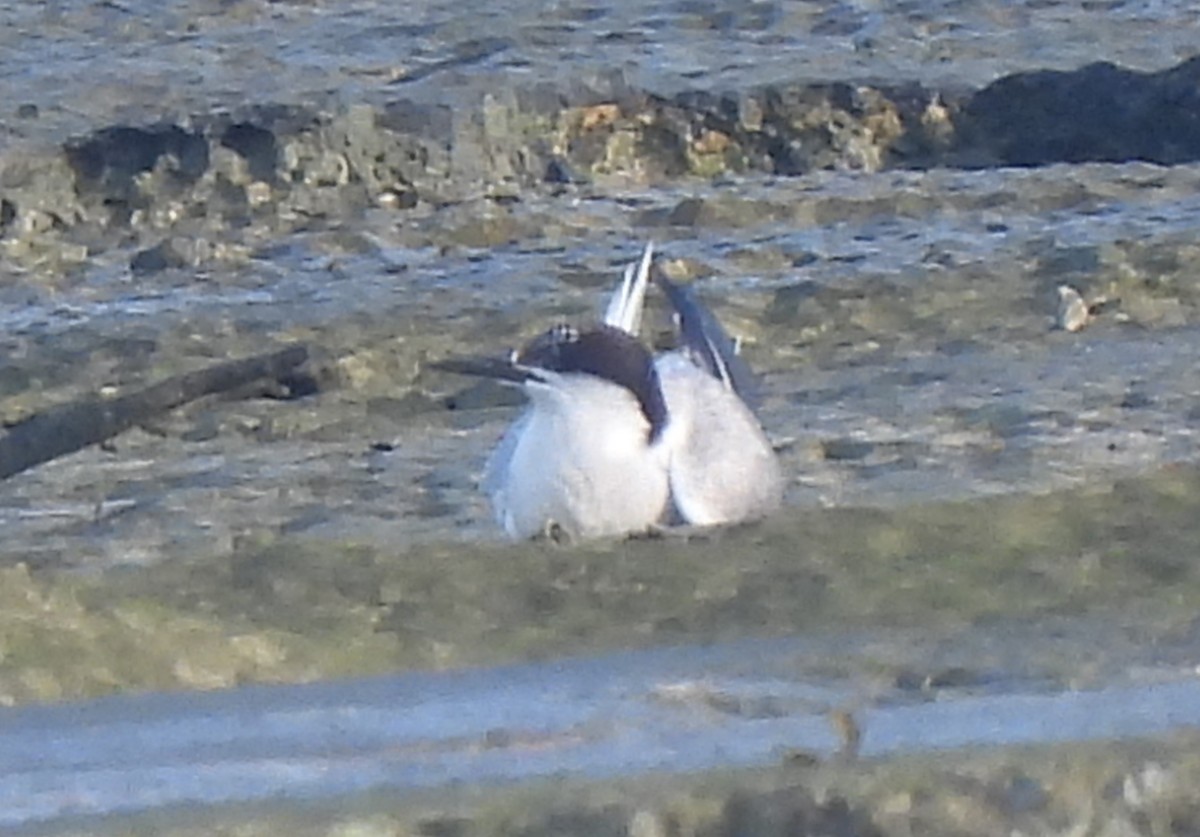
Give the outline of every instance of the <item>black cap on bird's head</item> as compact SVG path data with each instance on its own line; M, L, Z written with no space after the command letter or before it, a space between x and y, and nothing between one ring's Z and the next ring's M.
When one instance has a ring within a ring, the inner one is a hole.
M622 387L633 395L650 426L648 437L651 442L658 439L667 422L668 411L652 355L639 340L621 329L604 325L582 332L566 325L558 325L535 338L508 359L484 358L468 358L448 359L431 363L430 367L460 374L488 377L518 384L537 383L553 386L553 377L544 373L591 375Z
M650 426L649 439L653 441L658 438L667 421L667 408L652 356L640 340L620 329L605 325L581 332L569 326L558 325L533 340L513 357L514 366L528 371L532 379L539 380L538 369L563 374L589 374L623 387L634 395Z

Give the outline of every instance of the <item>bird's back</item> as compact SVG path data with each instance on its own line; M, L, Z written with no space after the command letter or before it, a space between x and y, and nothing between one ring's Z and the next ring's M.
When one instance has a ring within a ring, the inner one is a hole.
M670 449L669 479L672 501L677 512L688 523L705 526L739 522L764 517L779 507L782 499L783 479L778 459L757 418L737 393L679 352L662 355L656 362L670 417L664 440Z

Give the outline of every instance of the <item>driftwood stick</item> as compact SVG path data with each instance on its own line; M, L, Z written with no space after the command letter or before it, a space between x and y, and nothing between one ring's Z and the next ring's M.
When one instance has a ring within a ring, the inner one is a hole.
M114 398L91 398L51 408L13 426L0 439L0 481L37 465L104 441L157 415L207 395L229 391L259 379L278 379L307 359L307 349L303 346L294 346L272 353L223 363L204 369L176 376L134 393Z

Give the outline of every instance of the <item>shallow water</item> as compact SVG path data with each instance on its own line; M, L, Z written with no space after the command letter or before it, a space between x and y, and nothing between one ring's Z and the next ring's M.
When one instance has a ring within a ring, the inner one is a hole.
M550 776L598 779L647 771L674 773L771 764L798 752L819 759L835 757L843 746L829 713L849 711L863 732L861 758L906 755L969 747L995 747L1145 736L1200 724L1200 685L1193 670L1180 665L1184 648L1135 649L1111 627L1062 621L1053 639L1018 624L964 632L932 643L927 635L795 639L654 650L541 664L194 695L157 695L0 712L0 826L66 823L79 816L150 811L164 806L274 800L298 803L386 788L398 804L406 792L453 787L463 783L507 783ZM1108 643L1106 684L1074 689L1063 672L1028 664L1099 646ZM889 649L902 649L914 673L892 682L863 677L868 664ZM979 665L996 661L997 635L1026 643L1019 673ZM180 827L204 808L177 817Z

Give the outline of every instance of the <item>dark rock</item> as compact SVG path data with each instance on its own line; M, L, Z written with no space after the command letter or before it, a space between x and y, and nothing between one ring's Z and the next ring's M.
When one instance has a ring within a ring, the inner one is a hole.
M258 181L273 182L276 178L276 172L279 161L279 150L275 134L271 131L249 123L238 123L228 127L221 136L220 144L234 151L246 160L251 176Z
M700 198L685 198L673 207L666 218L668 225L687 227L695 226L699 220L705 208L705 201Z
M209 166L209 147L205 136L173 125L146 127L115 126L101 130L80 141L68 144L64 151L76 178L76 188L81 196L91 195L103 201L128 201L135 196L134 176L151 171L166 154L173 158L172 169L177 176L188 182L197 181Z
M160 272L167 269L184 267L186 263L185 259L176 251L169 240L164 240L153 247L139 251L131 258L130 269L136 275L147 275Z
M1145 409L1154 406L1154 399L1135 385L1130 388L1126 393L1119 406L1124 409Z
M1088 245L1061 247L1056 245L1045 251L1038 259L1034 270L1035 274L1053 284L1068 280L1077 280L1081 277L1090 277L1096 274L1102 265L1099 247Z
M583 177L573 168L569 162L559 157L552 157L547 164L544 179L546 183L569 184L582 184L587 182L587 178Z
M406 189L395 192L395 209L407 210L415 208L419 202L419 197L416 191L410 189Z
M28 260L44 259L45 247L85 246L91 255L118 245L143 249L133 261L137 272L156 272L180 263L152 243L172 236L191 264L238 249L221 247L251 225L303 229L380 207L436 210L477 195L521 195L524 189L560 190L605 175L652 182L696 175L710 179L750 172L798 176L814 169L869 170L953 165L1032 164L1061 161L1146 159L1166 163L1200 159L1200 57L1159 73L1141 73L1099 63L1071 72L1043 71L1011 75L970 96L913 85L791 82L733 91L687 91L666 97L634 88L619 70L587 78L497 88L457 107L398 98L381 105L249 105L148 125L112 125L66 144L64 152L74 183L59 183L61 164L12 164L3 171L5 194L0 204L0 231L8 235L27 217ZM685 200L675 207L642 210L645 226L721 223L721 208ZM696 14L720 26L777 17L778 4L767 2L730 12L717 7ZM501 40L465 41L450 64L470 63L507 48ZM191 251L186 244L207 221L217 229L215 246ZM907 211L892 199L863 203L862 211L890 214ZM510 231L464 238L485 245L510 240ZM829 211L846 212L845 203L831 202Z
M586 835L586 837L628 837L627 820L627 813L619 805L608 805L594 808L563 807L545 812L529 812L529 824L516 833L530 835Z
M1001 808L1011 814L1021 814L1043 810L1049 802L1050 795L1039 780L1023 774L1007 776L995 795Z
M852 461L865 459L874 451L875 447L874 443L845 438L824 440L821 445L824 458L829 461Z
M402 99L389 102L376 116L376 125L398 134L408 134L424 139L441 143L449 141L453 134L454 114L450 107L416 103L409 100Z
M1060 162L1117 162L1143 160L1169 165L1200 159L1200 55L1158 73L1139 73L1103 61L1069 72L1047 70L1021 73L1003 77L972 96L961 114L959 147L986 151L991 160L1006 165L1034 166Z
M719 832L724 837L769 837L789 835L822 835L826 837L870 837L880 834L867 812L853 809L844 798L833 796L826 801L818 802L806 788L798 786L762 794L735 793L725 805Z
M828 316L827 306L822 298L825 294L825 289L815 282L805 281L777 289L763 319L774 325L790 325L796 328L818 324Z
M187 121L206 136L221 137L236 125L247 126L270 133L278 138L296 135L317 129L329 121L329 116L314 105L298 105L278 103L252 103L232 109L192 115Z

